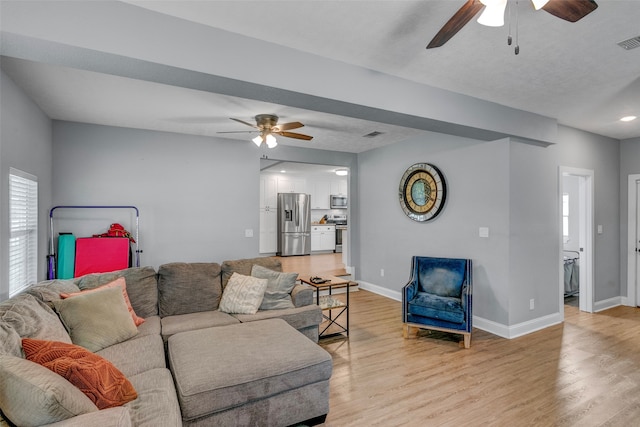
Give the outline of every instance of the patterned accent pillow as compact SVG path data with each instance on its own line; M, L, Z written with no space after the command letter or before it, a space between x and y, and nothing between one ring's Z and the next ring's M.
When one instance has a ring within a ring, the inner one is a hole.
M60 297L63 299L79 295L98 291L104 289L115 287L120 287L122 290L123 296L129 312L136 326L140 326L146 320L138 316L137 316L131 304L126 288L126 281L124 277L121 277L111 282L95 288L83 290L78 292L68 293L60 293Z
M268 280L242 275L237 273L233 273L228 282L223 292L219 307L220 311L233 314L255 314L258 310L263 299L268 282Z
M285 273L272 270L259 265L253 265L251 272L251 276L268 280L267 286L262 303L259 308L261 310L267 310L295 308L290 295L296 283L298 273Z
M41 365L62 376L79 389L100 409L110 408L123 405L137 398L137 393L130 381L109 361L77 345L53 341L37 340L26 338L21 341L27 359Z

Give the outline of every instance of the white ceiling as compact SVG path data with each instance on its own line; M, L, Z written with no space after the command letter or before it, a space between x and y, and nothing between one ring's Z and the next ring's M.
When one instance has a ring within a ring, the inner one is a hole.
M599 8L578 23L569 23L542 11L535 12L527 0L520 1L518 7L519 56L506 43L507 27L497 28L482 27L473 20L442 48L426 50L425 46L465 0L379 1L349 1L301 0L295 1L129 1L151 13L158 12L192 22L194 26L206 25L360 67L557 119L562 124L621 140L640 137L640 119L626 124L617 120L624 115L640 115L640 48L626 51L615 43L640 35L640 1L598 0ZM48 115L55 119L213 136L222 131L249 130L228 117L251 121L254 114L276 113L282 121L302 121L306 126L296 131L314 136L313 144L279 137L281 144L359 153L378 146L395 143L425 131L265 102L72 68L64 65L4 57L1 64L4 71L35 100ZM248 134L225 134L224 137L247 141ZM361 137L373 131L383 132L384 136L372 139ZM282 67L287 67L287 58L281 58Z

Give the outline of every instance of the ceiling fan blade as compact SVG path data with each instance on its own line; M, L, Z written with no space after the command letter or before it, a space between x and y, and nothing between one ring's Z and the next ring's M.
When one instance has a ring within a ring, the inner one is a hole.
M479 0L468 0L441 29L431 41L427 47L427 49L439 47L445 44L449 40L469 22L484 6Z
M274 127L279 131L284 131L294 129L296 129L304 126L302 123L298 122L288 122L290 123L279 124Z
M281 131L277 132L272 132L279 135L290 138L305 140L310 140L314 137L308 135L297 133Z
M259 128L254 124L252 124L242 120L234 118L230 118L230 119L235 121L246 125L255 128Z
M576 22L595 10L598 6L595 1L591 0L550 0L542 9L557 17L570 22Z

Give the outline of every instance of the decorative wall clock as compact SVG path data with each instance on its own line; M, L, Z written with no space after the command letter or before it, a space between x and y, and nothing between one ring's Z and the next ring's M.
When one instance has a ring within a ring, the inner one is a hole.
M416 163L408 168L403 175L399 187L399 198L401 207L407 216L413 220L421 222L430 220L436 217L441 211L444 206L446 195L446 184L443 176L436 166L428 163Z

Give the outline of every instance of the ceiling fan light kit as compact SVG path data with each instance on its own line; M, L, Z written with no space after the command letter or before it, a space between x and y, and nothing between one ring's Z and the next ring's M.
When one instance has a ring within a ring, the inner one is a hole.
M550 0L531 0L535 9L535 10L539 10L545 6L548 2Z
M252 139L252 140L259 148L265 142L268 148L273 148L277 146L277 139L270 134L266 134L268 135L259 135Z
M273 148L278 145L277 144L276 138L273 135L269 134L264 138L266 142L268 148Z
M504 19L505 11L507 4L507 0L479 0L486 6L477 21L478 23L485 26L496 27L500 27L504 25Z

